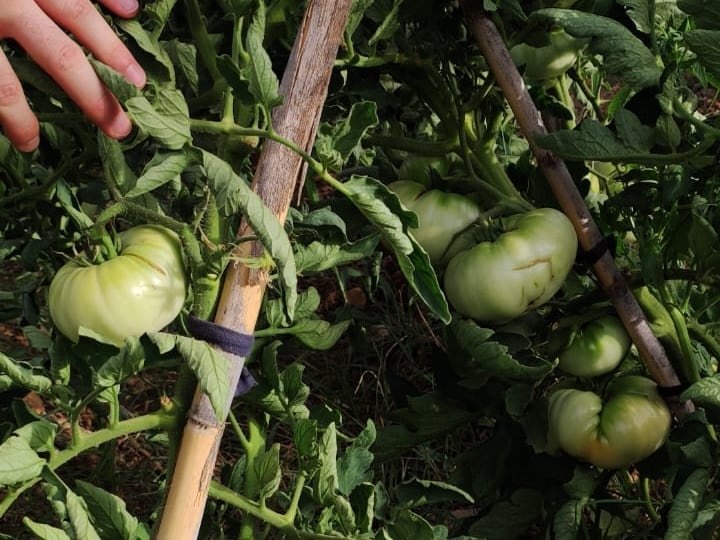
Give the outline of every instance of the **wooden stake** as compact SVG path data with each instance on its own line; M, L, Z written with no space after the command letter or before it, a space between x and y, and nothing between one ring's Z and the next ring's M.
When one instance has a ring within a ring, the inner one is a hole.
M351 6L352 0L309 0L303 20L280 85L280 93L284 98L283 105L273 110L273 127L276 132L308 152L312 149L322 110L326 99L329 80ZM177 460L156 536L158 540L190 540L197 539L225 421L232 399L227 403L224 418L217 418L207 396L198 388L189 412ZM267 277L266 271L250 268L236 261L230 265L225 276L215 323L239 332L253 334L260 310ZM254 178L253 188L281 222L285 220L298 180L304 177L306 166L300 156L278 143L265 141ZM235 388L243 368L244 358L227 355L232 365L230 387ZM240 257L259 256L262 252L262 245L254 243L240 253ZM245 222L238 233L242 237L253 234Z
M474 36L528 143L561 208L574 224L581 248L589 252L604 242L604 238L594 221L564 162L535 143L534 136L547 133L544 123L504 42L494 23L484 15L480 0L463 0L462 4ZM648 321L609 251L605 250L602 256L591 267L601 287L611 301L637 348L652 378L662 387L678 387L681 383L657 337L653 334ZM692 403L671 403L676 415L681 417L693 410Z

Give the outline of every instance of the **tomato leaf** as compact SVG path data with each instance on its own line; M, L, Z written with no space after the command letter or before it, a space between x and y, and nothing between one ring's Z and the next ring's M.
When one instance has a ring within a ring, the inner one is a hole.
M694 523L698 515L710 478L709 469L699 468L691 472L678 491L668 514L668 524L664 540L685 540L692 531Z
M372 255L375 251L380 239L380 235L374 234L351 243L342 244L314 241L307 245L295 244L295 259L298 272L304 274L317 273L363 259Z
M123 193L132 189L136 182L137 177L127 164L121 144L116 140L109 137L101 133L98 137L99 152L102 160L103 171L107 180L117 186Z
M27 441L30 447L37 452L52 452L55 448L55 438L57 433L58 425L52 422L44 420L37 420L24 425L17 429L14 434Z
M720 375L716 374L711 377L706 377L699 380L693 384L681 394L680 399L682 401L691 400L700 406L709 407L720 410Z
M239 177L228 163L207 151L201 150L202 162L210 183L215 192L219 207L224 209L226 215L232 215L239 209L277 265L278 275L285 299L285 307L288 318L292 320L297 298L297 272L291 243L283 226L262 200L250 187L245 180Z
M109 66L95 59L90 59L91 64L101 80L122 104L131 98L141 96L142 92L132 83L127 80L124 76Z
M246 485L255 486L257 490L248 490L245 494L252 498L258 498L261 500L271 497L279 488L282 477L282 471L280 465L280 447L279 443L275 443L270 448L254 458L252 465L247 472L248 476L246 481Z
M42 540L72 540L64 530L42 523L35 522L30 517L24 516L23 521L24 525L35 535Z
M0 445L0 486L10 486L31 480L39 476L46 463L45 459L41 458L32 448L26 439L17 435L13 435Z
M316 496L321 504L332 504L335 493L338 488L337 455L337 437L335 423L328 426L322 434L319 443L319 448L320 466L315 481Z
M119 384L130 376L142 370L145 362L145 354L138 338L126 338L124 347L116 354L109 357L102 365L98 371L93 374L93 383L96 388L110 388Z
M478 535L487 540L507 540L521 536L529 527L542 517L543 509L543 495L538 491L526 488L521 488L513 492L509 500L501 501L492 506L489 512L470 526L469 530L470 534Z
M161 89L157 95L156 100L153 104L143 96L130 98L126 103L128 113L141 130L155 139L166 148L173 150L179 149L192 141L190 130L189 112L184 97L177 89Z
M171 181L179 181L180 175L188 165L190 161L189 154L182 152L158 152L148 164L142 174L135 183L134 187L126 193L126 197L131 198L150 192L166 184Z
M352 154L362 158L362 147L361 142L368 129L378 124L377 106L374 102L368 101L353 103L347 117L336 124L323 123L319 128L315 143L315 149L323 163L332 170L340 170Z
M338 458L337 463L338 488L339 492L346 496L350 495L356 487L362 483L372 479L372 466L374 457L370 449L376 438L376 431L374 423L368 419L363 430L344 451L343 455Z
M75 488L84 501L91 518L93 525L103 540L122 540L135 538L138 527L138 520L127 511L125 502L117 496L83 480L75 480Z
M417 216L402 207L397 196L384 185L371 177L353 175L348 181L342 184L342 191L370 222L374 224L381 232L394 251L400 267L408 283L437 317L446 324L451 318L449 308L435 272L426 253L407 232L407 227L417 226Z
M698 28L715 29L720 29L720 4L713 2L709 2L706 0L677 0L677 7L681 10L693 16Z
M529 16L529 23L554 24L561 26L569 34L576 38L590 40L588 48L591 53L603 56L603 69L609 74L619 77L635 90L658 85L662 71L654 54L622 24L612 19L590 13L561 8L548 8L535 11Z
M21 365L8 356L0 352L0 374L4 374L12 380L18 386L40 393L47 391L52 385L52 381L48 378L42 375L35 374L33 369Z
M565 159L574 160L621 161L639 163L652 163L656 157L648 151L652 140L651 128L640 124L636 117L628 111L621 110L616 113L615 132L609 127L593 119L583 120L575 130L559 130L552 133L534 136L538 144Z
M457 373L463 378L461 384L470 388L480 388L484 385L487 378L496 377L503 379L532 381L539 380L552 371L553 365L547 362L537 365L527 365L521 363L510 355L506 346L492 339L495 332L490 329L481 327L472 320L454 318L449 327L458 346L471 357L466 360L458 360L455 365Z
M371 448L377 461L384 461L400 455L418 445L434 439L465 425L477 417L478 413L459 408L455 403L437 393L433 393L415 397L407 396L408 404L406 408L397 409L392 412L392 419L397 423L387 425L377 430L377 439Z
M120 19L116 22L120 28L132 37L139 47L151 55L158 65L162 67L162 73L158 74L159 78L167 80L171 82L175 82L175 72L172 60L163 46L159 43L158 39L145 29L137 19ZM146 71L154 71L151 67L145 66Z
M197 94L199 90L199 77L197 67L197 50L194 44L190 43L185 43L177 39L171 39L166 43L166 47L168 54L172 60L176 70L178 70L192 91Z
M403 482L396 487L394 491L399 503L406 508L428 505L432 505L444 503L474 503L474 499L470 494L456 486L445 482L414 478L414 479Z
M400 539L427 540L434 540L435 536L433 528L425 519L409 510L405 509L400 512L391 523L386 526L384 531L385 537L393 540Z
M553 538L557 540L576 540L582 521L584 510L589 501L584 499L571 499L564 502L556 512L553 518Z
M697 56L697 61L717 77L720 77L720 30L709 30L698 29L687 31L684 35L684 39L688 46Z
M187 337L159 332L148 333L149 338L158 346L159 351L163 353L175 348L196 376L201 389L209 398L218 419L224 419L227 415L227 406L230 400L232 390L229 383L230 362L226 356L206 342Z
M267 52L263 47L263 42L265 34L265 5L261 2L247 31L246 44L247 53L251 59L245 70L246 76L249 82L249 89L251 93L268 111L274 107L282 103L282 98L279 94L279 81L272 68L272 62Z
M66 492L66 508L68 517L75 537L85 540L102 540L91 522L84 500L72 491L68 489Z

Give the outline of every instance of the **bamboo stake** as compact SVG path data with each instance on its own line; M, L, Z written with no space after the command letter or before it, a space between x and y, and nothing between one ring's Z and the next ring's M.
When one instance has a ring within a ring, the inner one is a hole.
M502 38L493 22L485 16L480 0L463 0L462 5L474 36L528 143L561 208L574 224L581 248L588 252L604 242L604 238L594 221L564 162L535 143L534 135L547 133L546 127ZM681 383L661 344L653 333L646 317L609 251L605 250L601 257L592 265L592 269L601 287L613 304L619 316L637 348L652 378L662 387L678 387ZM670 401L676 415L682 417L693 410L692 402L680 403Z
M352 0L309 0L303 20L280 85L280 94L284 96L284 104L273 111L273 127L276 132L308 152L312 150L334 63L349 13ZM224 418L217 418L208 398L198 387L188 415L176 464L156 536L158 540L197 539L227 413L233 398L228 401ZM253 334L258 317L267 279L267 270L249 268L237 261L228 267L214 323L239 332ZM253 188L281 222L285 220L298 180L304 177L307 166L297 154L276 142L266 141L254 177ZM245 359L228 353L232 368L229 376L231 389L237 385ZM256 242L239 254L240 258L262 255L262 245ZM237 235L244 237L253 233L244 222Z

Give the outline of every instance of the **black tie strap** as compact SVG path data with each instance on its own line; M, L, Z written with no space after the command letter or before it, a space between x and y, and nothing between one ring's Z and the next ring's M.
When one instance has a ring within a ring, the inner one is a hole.
M686 384L681 384L673 386L658 386L657 390L659 394L663 397L668 398L677 397L681 395L684 391L688 389L690 385Z
M193 337L207 342L228 353L244 358L250 353L254 342L254 336L235 331L216 324L212 322L203 320L193 316L189 316L186 321L186 326L189 332ZM258 384L247 368L244 365L234 394L236 397L244 394Z
M586 265L591 266L594 264L608 251L612 253L610 245L607 238L603 237L595 246L587 250L579 250L578 256L578 260Z

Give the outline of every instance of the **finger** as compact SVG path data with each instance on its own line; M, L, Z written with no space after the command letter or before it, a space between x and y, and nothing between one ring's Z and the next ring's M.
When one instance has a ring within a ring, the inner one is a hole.
M132 127L129 119L116 99L102 83L97 76L79 45L73 41L49 19L45 13L33 2L29 2L23 14L24 20L19 21L7 30L9 36L16 40L39 65L61 86L71 99L80 107L87 117L104 131L110 137L121 138L130 133Z
M99 0L101 4L114 13L119 16L127 18L134 17L137 13L139 9L138 0Z
M0 49L0 124L5 135L19 151L29 152L37 148L39 141L39 124L27 103L21 85L4 53Z
M88 0L36 0L36 2L49 17L62 27L74 34L75 38L89 49L95 57L122 74L131 82L138 87L143 87L147 79L144 71L124 44L105 21L100 13ZM113 4L120 4L119 0L115 0Z

